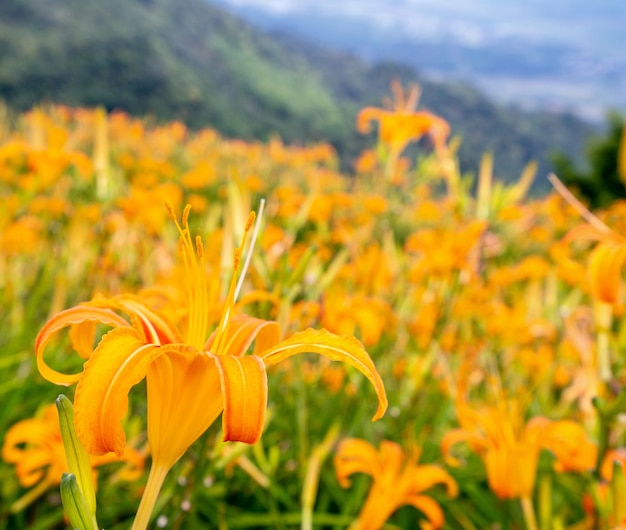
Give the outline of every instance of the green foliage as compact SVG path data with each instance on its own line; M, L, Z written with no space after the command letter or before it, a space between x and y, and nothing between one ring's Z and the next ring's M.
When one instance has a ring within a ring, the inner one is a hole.
M286 37L269 37L203 0L111 0L104 4L95 0L63 0L47 3L34 0L5 0L0 7L0 99L19 112L43 101L75 105L104 105L108 110L121 109L136 115L152 115L160 121L179 119L193 128L211 126L228 136L265 139L277 134L290 144L326 140L337 148L345 168L372 139L359 136L353 126L357 110L367 104L379 105L393 77L420 82L423 88L423 105L450 121L454 132L463 138L460 157L463 168L476 168L483 151L496 152L495 173L515 178L530 159L538 160L542 178L550 167L547 153L558 150L579 161L577 157L591 126L568 115L532 114L497 106L477 91L465 85L436 83L419 79L413 70L391 64L369 66L346 54L326 50Z
M561 154L556 155L554 159L557 174L568 187L572 188L585 198L592 208L606 207L611 204L614 200L626 198L626 187L618 173L618 157L621 137L624 131L624 117L616 113L611 113L608 120L608 130L604 136L596 136L589 141L586 152L587 157L588 169L580 169L567 155Z

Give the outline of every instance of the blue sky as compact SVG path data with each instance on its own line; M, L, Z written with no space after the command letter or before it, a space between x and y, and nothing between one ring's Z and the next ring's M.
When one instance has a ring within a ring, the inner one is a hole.
M620 0L519 0L405 0L221 0L239 6L256 6L278 12L284 12L311 9L345 15L358 19L365 19L385 25L390 25L423 36L445 35L469 42L473 40L483 41L495 37L515 36L573 44L583 48L607 52L608 47L621 47L626 26L626 1ZM626 53L623 49L615 52Z

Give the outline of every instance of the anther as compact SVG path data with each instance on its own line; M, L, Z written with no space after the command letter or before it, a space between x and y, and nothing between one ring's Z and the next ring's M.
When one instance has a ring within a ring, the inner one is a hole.
M196 250L199 258L203 260L204 254L204 250L202 240L200 236L196 236L195 242L196 244Z
M247 232L251 228L255 221L256 217L256 215L254 211L251 211L247 220L245 227L245 231Z
M166 208L171 219L175 221L176 221L176 217L172 204L171 205L170 201L166 200L165 202Z
M191 204L187 204L183 212L182 220L182 224L183 228L188 228L188 219L190 212L191 208Z

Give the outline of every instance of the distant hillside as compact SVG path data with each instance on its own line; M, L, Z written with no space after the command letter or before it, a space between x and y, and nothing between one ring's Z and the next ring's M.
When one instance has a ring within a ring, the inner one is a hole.
M150 114L161 120L181 119L194 128L210 126L229 136L264 139L276 133L289 142L330 141L346 163L364 147L372 144L372 138L362 138L353 130L356 111L366 104L379 104L393 77L420 81L423 87L422 105L450 120L454 132L463 136L461 160L465 169L474 170L483 151L494 151L496 172L507 178L516 178L525 162L534 158L541 162L541 173L547 172L550 152L563 151L578 161L591 126L571 116L526 113L495 105L477 91L466 86L425 82L413 70L389 64L370 66L346 54L326 50L291 38L266 35L204 0L76 0L3 0L0 4L0 97L16 110L23 110L43 100L71 105L104 105L109 109L122 109L137 115Z
M613 0L597 0L592 3L585 0L510 0L506 2L451 0L436 2L420 0L281 0L279 10L268 0L211 0L265 31L280 31L306 39L316 44L345 51L371 62L390 60L417 68L425 74L440 79L464 80L479 87L497 101L513 103L528 108L568 111L597 123L604 121L610 108L626 110L626 50L622 47L626 15L626 3Z

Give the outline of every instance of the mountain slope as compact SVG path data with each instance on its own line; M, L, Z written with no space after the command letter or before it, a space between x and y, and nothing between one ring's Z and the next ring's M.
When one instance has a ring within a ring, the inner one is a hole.
M342 53L328 51L285 36L271 36L254 29L219 8L199 0L108 0L106 4L95 0L4 0L0 5L0 95L12 109L23 110L42 100L74 105L104 105L110 109L120 108L135 114L152 114L160 120L181 119L194 128L211 126L230 136L264 139L276 133L289 142L329 141L335 145L344 161L349 161L362 147L372 144L372 138L362 138L353 129L357 110L366 104L379 104L394 76L406 81L419 79L413 70L393 65L370 66ZM474 170L483 151L494 151L497 173L513 179L530 158L538 158L545 173L549 152L557 149L577 158L591 126L568 116L523 113L495 105L476 91L466 86L439 84L423 81L423 105L451 121L454 131L464 136L460 159L465 168Z

